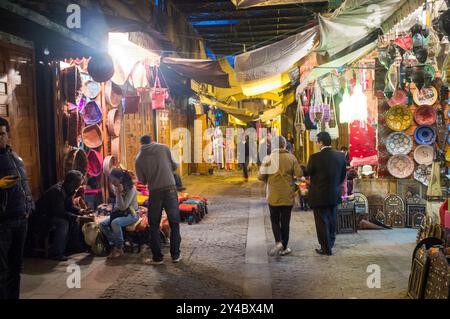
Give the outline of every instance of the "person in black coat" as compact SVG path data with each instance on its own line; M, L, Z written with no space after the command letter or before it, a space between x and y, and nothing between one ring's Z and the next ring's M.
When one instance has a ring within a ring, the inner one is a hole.
M34 206L24 163L20 157L15 153L9 145L9 137L10 127L7 120L0 117L0 299L19 299L20 293L20 283L24 249L26 238L28 223L27 219Z
M309 203L314 212L315 221L318 239L322 249L315 249L318 254L331 256L335 240L336 226L336 210L337 206L341 201L341 196L340 185L344 182L346 175L346 159L343 153L336 151L331 148L331 138L328 132L322 132L317 135L317 145L320 147L321 151L311 156L305 173L310 176Z

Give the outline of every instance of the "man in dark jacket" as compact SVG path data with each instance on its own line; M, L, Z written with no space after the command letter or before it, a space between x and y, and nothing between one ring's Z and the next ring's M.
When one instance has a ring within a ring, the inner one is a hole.
M72 228L77 226L82 216L82 212L79 208L74 206L73 201L73 196L82 183L84 178L82 173L73 169L67 173L63 182L58 183L52 186L37 203L37 214L48 231L53 226L55 230L55 234L50 254L51 259L59 261L65 261L69 259L65 255L69 231Z
M315 249L318 254L331 256L335 240L336 224L336 209L338 204L341 200L341 195L340 186L345 179L346 173L346 159L343 153L336 151L331 148L331 138L328 132L322 132L317 135L317 144L320 148L320 152L311 155L307 168L307 175L310 176L309 203L314 212L315 221L318 239L322 249Z
M23 161L14 153L9 145L9 124L4 118L0 118L0 228L0 299L18 299L20 294L20 275L22 268L23 258L23 254L27 231L27 218L33 207L32 197Z
M166 211L170 227L170 252L174 263L181 261L180 248L181 237L180 234L180 214L178 204L178 196L174 173L178 166L173 159L169 148L165 145L153 142L150 136L146 135L141 137L141 148L139 153L136 158L135 165L138 180L147 185L150 194L149 198L148 217L150 228L150 235L151 247L153 258L145 260L146 264L160 265L164 263L161 250L160 233L160 224L163 208Z

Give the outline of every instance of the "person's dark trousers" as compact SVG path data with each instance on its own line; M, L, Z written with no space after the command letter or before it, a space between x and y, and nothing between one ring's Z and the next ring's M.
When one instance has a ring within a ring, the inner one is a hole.
M283 248L286 249L289 241L290 224L291 214L293 206L273 206L269 205L270 214L273 234L276 242L280 242L283 244Z
M160 225L162 212L163 208L165 210L169 221L170 229L170 252L173 259L180 257L180 245L181 241L180 228L180 215L178 203L178 194L176 190L165 190L167 191L150 192L148 212L148 219L150 226L150 244L154 261L162 261L164 256L162 253L161 248Z
M61 257L65 255L68 238L69 230L70 225L68 220L61 218L54 217L51 221L51 224L54 229L54 237L52 243L50 254L51 257Z
M248 170L249 162L246 162L242 164L244 178L247 179L248 179Z
M20 219L13 219L0 222L0 299L19 299L20 293L20 279L23 263L23 252L26 239L28 223L27 219L25 217Z
M303 196L300 196L300 206L301 210L306 211L308 210L308 204L307 197Z
M327 207L319 207L313 209L315 221L318 240L321 247L323 251L330 254L332 253L332 249L334 246L336 234L336 206L329 206Z

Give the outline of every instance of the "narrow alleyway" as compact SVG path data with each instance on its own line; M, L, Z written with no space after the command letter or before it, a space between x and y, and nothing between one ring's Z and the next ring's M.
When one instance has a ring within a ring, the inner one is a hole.
M141 255L129 254L120 261L108 261L104 258L93 258L84 253L74 257L80 266L82 277L80 289L68 289L66 283L69 274L66 270L68 263L57 263L29 258L26 262L22 285L22 298L276 298L405 298L416 231L409 229L378 231L362 231L353 235L338 235L334 257L319 256L313 251L317 246L315 235L314 220L311 212L294 211L291 223L291 241L292 255L283 257L268 257L267 253L273 243L268 210L265 204L263 187L253 176L248 183L242 182L240 175L219 173L213 176L191 176L184 181L190 194L209 197L209 215L199 224L182 226L182 247L183 263L171 264L168 248L164 248L167 257L165 265L157 267L143 265ZM369 265L379 265L381 272L381 289L369 289L366 284Z

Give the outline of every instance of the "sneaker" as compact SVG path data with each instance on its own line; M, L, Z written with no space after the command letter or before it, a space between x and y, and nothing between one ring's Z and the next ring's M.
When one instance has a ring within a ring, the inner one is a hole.
M288 255L288 254L292 253L292 251L289 247L287 248L286 249L281 251L280 254L282 256Z
M145 259L144 262L144 264L149 265L163 265L164 263L164 261L163 260L159 261L154 261L153 259L149 258L150 259Z
M278 254L283 248L283 247L282 243L278 243L270 250L269 254L270 256L274 256Z
M175 258L172 259L172 262L175 263L179 263L182 259L181 254L179 257Z
M124 253L123 249L121 249L113 248L109 256L107 257L110 258L118 258L124 255Z

